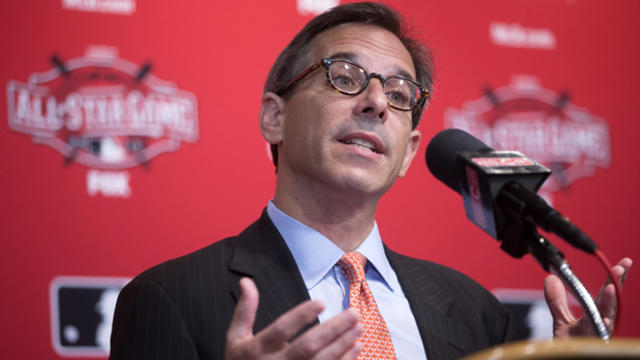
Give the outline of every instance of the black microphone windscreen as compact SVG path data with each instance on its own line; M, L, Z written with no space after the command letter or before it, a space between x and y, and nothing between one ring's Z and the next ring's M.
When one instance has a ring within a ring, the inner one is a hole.
M454 191L460 193L459 174L457 168L457 162L456 155L460 152L489 152L493 149L466 132L458 129L447 129L436 134L428 144L425 157L428 168L433 175Z

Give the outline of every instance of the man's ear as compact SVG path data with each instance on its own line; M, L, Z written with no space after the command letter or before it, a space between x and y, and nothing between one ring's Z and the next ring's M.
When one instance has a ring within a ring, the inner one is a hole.
M282 141L284 129L284 120L285 100L281 97L271 92L267 92L263 95L259 118L259 123L261 132L264 138L268 143L277 145L281 143Z
M399 177L404 177L410 166L419 148L421 137L421 133L417 130L412 130L408 141L407 146L406 152L403 161L402 167L399 173Z

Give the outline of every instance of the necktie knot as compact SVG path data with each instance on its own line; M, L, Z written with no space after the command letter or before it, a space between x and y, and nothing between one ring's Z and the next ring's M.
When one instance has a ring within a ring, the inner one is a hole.
M346 252L342 257L338 262L338 263L342 270L349 283L352 284L355 282L361 282L365 281L365 274L364 267L367 261L365 257L361 253L357 252Z

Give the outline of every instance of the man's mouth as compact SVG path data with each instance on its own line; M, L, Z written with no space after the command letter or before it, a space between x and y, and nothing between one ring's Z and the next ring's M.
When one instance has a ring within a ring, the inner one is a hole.
M365 149L377 154L382 154L383 151L382 146L375 138L368 139L360 136L349 136L345 138L338 140L341 143L348 145L355 146L360 148Z

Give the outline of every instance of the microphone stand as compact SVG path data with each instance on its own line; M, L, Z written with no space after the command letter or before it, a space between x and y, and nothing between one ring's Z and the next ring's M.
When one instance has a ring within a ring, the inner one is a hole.
M528 240L531 252L534 257L543 268L547 271L556 274L569 288L581 305L599 337L606 341L611 337L593 299L589 293L564 259L564 255L551 243L533 229L531 235Z
M505 211L499 220L503 226L503 230L500 236L501 244L501 249L517 259L530 252L545 271L556 274L571 291L581 305L585 313L589 318L598 336L604 340L608 340L610 335L592 297L566 262L562 253L552 244L537 232L535 222L527 217L527 203L518 197L511 196L510 192L501 192L496 200Z

